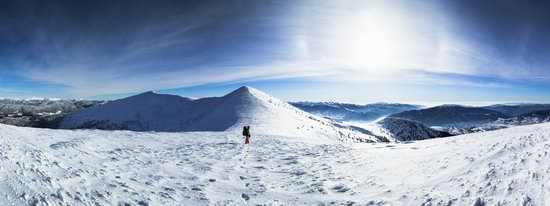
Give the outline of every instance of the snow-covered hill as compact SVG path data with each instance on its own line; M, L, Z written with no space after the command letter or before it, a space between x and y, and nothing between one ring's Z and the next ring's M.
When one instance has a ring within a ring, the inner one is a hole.
M267 135L252 135L252 144L244 145L239 131L214 132L184 132L168 133L90 130L58 130L27 128L0 125L0 205L250 205L481 205L550 205L550 123L522 126L497 131L403 143L367 144L353 144L320 138L301 138Z
M119 100L113 101L103 105L75 112L64 119L61 123L61 128L92 128L112 130L153 131L166 131L170 132L185 131L240 131L244 125L250 125L253 134L264 134L309 137L337 138L346 141L378 141L375 137L346 127L326 119L309 114L273 97L251 87L242 87L222 97L217 97L197 99L192 99L174 95L159 94L149 92Z

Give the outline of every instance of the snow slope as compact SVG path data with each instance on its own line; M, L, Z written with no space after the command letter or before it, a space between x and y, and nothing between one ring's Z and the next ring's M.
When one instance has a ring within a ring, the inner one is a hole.
M264 135L252 135L252 145L245 146L239 132L190 132L168 133L88 130L56 130L0 126L0 205L260 205L381 205L550 205L550 123L522 126L490 132L404 143L372 144L353 144L319 138L300 138Z
M169 132L186 131L241 131L243 126L250 125L252 134L264 134L324 138L337 138L348 141L377 141L375 137L345 127L329 120L306 113L284 102L251 87L242 87L222 97L216 97L197 99L191 99L173 95L159 94L149 92L119 100L113 101L103 105L75 112L64 119L61 123L61 128L94 128L112 130L152 131L165 131Z

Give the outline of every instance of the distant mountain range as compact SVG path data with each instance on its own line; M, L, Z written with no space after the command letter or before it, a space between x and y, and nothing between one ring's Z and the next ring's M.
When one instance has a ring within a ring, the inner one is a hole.
M0 99L0 123L18 126L48 128L56 128L58 123L66 114L105 103L107 101L93 100L67 100L51 99L34 98L30 99L25 99L21 100L13 99Z
M482 107L484 108L502 113L503 114L511 116L518 116L524 114L526 114L532 112L546 110L550 110L550 104L534 104L526 103L524 104L499 104Z
M523 125L550 122L550 116L547 111L550 111L550 104L501 104L479 107L475 107L460 105L443 105L427 108L417 105L401 104L379 103L363 105L329 102L293 102L291 104L303 110L319 116L323 116L329 118L340 121L362 121L371 122L386 116L393 118L406 119L422 123L435 128L446 131L453 135L495 130L518 125Z
M540 104L493 105L482 107L473 107L458 105L444 105L428 108L419 105L388 103L376 103L363 105L331 102L296 102L286 103L251 87L242 87L224 96L197 99L171 95L148 92L122 99L111 101L39 99L16 100L0 99L0 123L22 126L73 129L85 129L89 128L111 130L156 131L168 132L191 131L238 131L245 125L252 125L255 133L308 137L337 137L343 141L374 142L419 140L460 134L494 130L514 126L550 122L550 105ZM347 124L351 122L364 122L359 125Z
M514 117L506 119L500 119L494 122L497 124L512 125L526 125L542 123L546 122L550 122L550 110L543 110L541 111L537 111L531 112Z
M508 124L512 125L540 123L545 122L545 119L549 117L548 111L550 111L550 109L546 109L549 105L524 104L526 105L516 105L512 106L508 105L494 105L483 107L472 107L457 105L443 105L424 109L407 111L391 115L391 117L395 117L408 119L421 122L430 126L448 126L452 127L461 126L476 126L486 124Z
M455 135L496 130L506 128L513 126L534 124L550 122L550 110L543 110L537 111L537 109L545 109L550 105L542 104L519 104L515 105L494 105L482 107L472 107L457 105L443 105L424 109L408 111L391 115L391 117L395 117L407 119L420 122L438 129L443 130Z
M389 115L406 111L425 108L423 106L417 105L393 103L375 103L362 105L345 103L327 102L291 102L290 104L309 113L341 121L372 121Z
M391 115L391 117L395 117L413 120L416 121L421 122L430 126L458 126L478 124L493 122L502 118L511 118L508 115L489 109L478 107L469 107L457 105L443 105L424 109L408 111L403 112Z

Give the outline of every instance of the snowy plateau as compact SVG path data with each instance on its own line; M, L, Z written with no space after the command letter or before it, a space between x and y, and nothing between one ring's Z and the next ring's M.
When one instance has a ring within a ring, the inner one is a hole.
M388 118L364 125L336 121L307 113L251 87L243 87L222 97L195 99L149 92L77 111L65 117L60 124L61 129L25 128L0 124L0 205L477 205L550 205L550 123L519 126L493 131L454 136L430 128L419 122L396 118ZM251 125L251 144L245 146L241 131L243 125Z

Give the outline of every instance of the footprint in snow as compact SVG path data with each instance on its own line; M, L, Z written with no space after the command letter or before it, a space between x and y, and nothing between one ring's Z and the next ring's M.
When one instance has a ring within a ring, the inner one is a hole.
M348 188L344 185L338 185L334 187L333 186L332 191L342 193L349 191L350 189Z
M50 148L57 150L60 149L73 147L77 147L84 143L81 141L62 141L50 145Z

